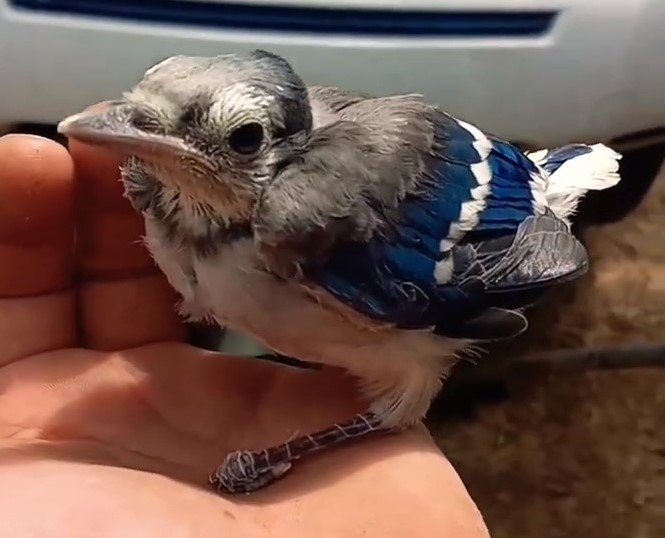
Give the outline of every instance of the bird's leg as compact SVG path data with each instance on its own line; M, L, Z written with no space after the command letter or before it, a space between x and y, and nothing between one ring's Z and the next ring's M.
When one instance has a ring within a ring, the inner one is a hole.
M310 435L304 435L280 445L258 451L237 451L228 455L223 463L209 478L210 483L219 491L225 493L248 493L266 486L286 473L291 467L293 462L311 453L354 439L373 433L389 432L390 429L383 427L381 418L372 412L358 415L351 420L314 433Z

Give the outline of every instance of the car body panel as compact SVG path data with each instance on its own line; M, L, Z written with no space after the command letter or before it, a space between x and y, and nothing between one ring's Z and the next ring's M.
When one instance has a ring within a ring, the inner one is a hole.
M98 100L114 98L134 84L149 65L174 54L210 55L264 48L287 57L308 83L337 85L381 95L418 91L453 114L511 140L544 147L575 141L609 141L615 137L665 126L665 107L661 104L665 93L665 3L661 0L541 0L392 1L380 0L337 0L334 7L368 7L413 11L418 9L475 12L540 10L556 12L556 20L545 33L538 35L394 36L258 31L135 20L107 15L54 12L38 8L41 2L27 2L31 7L20 7L21 0L0 0L0 123L21 122L51 123ZM332 5L318 1L280 0L279 5L303 6ZM273 0L264 0L253 4L278 4Z

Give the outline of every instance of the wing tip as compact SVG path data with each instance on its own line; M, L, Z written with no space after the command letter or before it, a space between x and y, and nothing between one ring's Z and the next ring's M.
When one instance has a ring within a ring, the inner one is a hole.
M497 281L492 287L497 291L512 289L527 289L531 287L547 287L577 279L587 272L589 268L588 252L582 244L571 232L566 222L549 212L543 215L527 217L519 227L514 241L505 257L506 260L517 264L514 271L508 272L504 278Z
M436 334L450 338L484 342L497 341L515 338L527 330L528 326L528 320L521 312L495 307L489 307L476 316L458 323L449 323L437 325L435 330Z

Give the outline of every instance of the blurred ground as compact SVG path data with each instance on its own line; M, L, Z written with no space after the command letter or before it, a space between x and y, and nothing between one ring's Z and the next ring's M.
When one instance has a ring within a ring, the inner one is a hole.
M494 538L586 538L590 535L606 538L665 538L665 368L624 371L608 371L515 379L509 383L509 400L476 408L475 419L446 422L432 418L430 426L436 440L457 468L484 515ZM643 341L665 342L665 169L639 208L623 222L589 230L585 237L591 255L592 271L584 279L531 314L531 331L524 337L487 355L484 360L517 353L565 347L624 344Z

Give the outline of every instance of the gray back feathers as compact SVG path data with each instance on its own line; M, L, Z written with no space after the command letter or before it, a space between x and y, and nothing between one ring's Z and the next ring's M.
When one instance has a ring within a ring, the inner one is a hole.
M340 240L367 240L389 223L406 195L417 191L425 169L426 160L434 142L433 127L438 112L425 104L420 96L412 95L375 99L362 98L358 95L326 88L313 91L312 101L329 98L336 110L337 120L314 131L303 151L292 157L290 161L263 190L253 218L253 229L257 243L272 271L292 274L305 258L324 260L327 251Z

